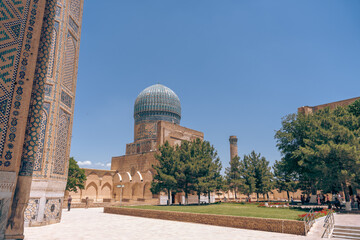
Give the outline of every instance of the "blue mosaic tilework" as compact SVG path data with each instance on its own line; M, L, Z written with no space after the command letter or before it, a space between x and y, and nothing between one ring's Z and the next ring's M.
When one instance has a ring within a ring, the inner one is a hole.
M53 72L54 64L56 49L57 37L59 29L59 23L55 21L52 35L50 50L51 48L50 53L48 65L47 77L50 78L54 77L53 76Z
M42 110L47 69L51 47L51 40L54 24L55 8L56 0L47 0L46 3L45 12L40 40L39 51L37 59L36 68L32 93L27 124L26 128L24 145L19 174L21 176L32 176L33 172L33 166L36 154L40 127L41 127Z
M48 198L50 199L46 199L45 209L44 213L44 217L43 215L45 221L48 221L52 219L59 219L61 218L61 214L62 204L61 199L57 198Z
M46 132L48 119L50 106L50 103L44 103L43 106L41 122L41 124L38 141L38 147L35 158L34 165L34 171L40 171L42 170L43 162L43 157L45 141Z
M71 14L75 19L75 20L79 21L80 19L80 0L71 0L70 6L70 10Z
M61 94L61 102L65 104L67 107L71 108L72 103L72 99L66 92L62 91Z
M53 166L52 173L56 174L63 175L65 174L66 166L66 162L68 161L67 156L68 136L70 123L70 114L66 113L64 110L60 109L59 116L58 127L56 131L57 132L56 141L55 153L53 162Z
M15 91L16 76L17 76L19 69L20 55L24 37L26 21L27 21L30 0L24 0L12 1L0 0L0 157L3 157L6 138L9 129L10 130L9 141L9 149L13 148L12 142L15 142L16 130L17 117L11 119L12 123L10 127L8 126L10 118L10 112ZM17 114L13 114L17 116L20 108L22 97L22 86L16 90L17 100L14 104L14 108ZM5 162L0 161L0 166L4 164L5 168L11 165L10 161L12 158L12 150L10 150L5 152ZM24 55L21 66L21 75L24 77L27 63L27 57ZM30 24L26 40L31 43L32 34L30 30L32 25Z
M58 41L56 51L60 54L56 54L55 57L56 58L54 62L56 66L55 67L56 71L54 71L54 76L53 80L54 86L53 84L52 92L54 93L58 92L58 88L61 77L60 71L62 67L60 58L63 54L64 48L63 41ZM50 108L50 116L48 128L47 139L47 146L55 146L56 142L54 135L56 135L55 120L54 120L56 116L55 112L58 112L57 104L52 104ZM58 33L59 35L58 39L63 39L67 32L68 31L64 31L64 25L66 14L66 8L61 8L61 18L59 24L59 29ZM49 164L53 158L53 152L49 150L50 151L45 151L46 156L45 159L44 170L43 172L45 177L49 175L51 171L51 165ZM57 0L57 4L61 6L63 4L63 0ZM51 176L55 179L56 177ZM50 79L47 80L50 82Z
M170 89L160 84L155 84L143 90L138 96L135 102L134 109L134 115L135 123L144 122L142 121L150 120L154 121L158 120L162 120L175 123L180 125L181 113L181 107L180 100L176 94Z
M56 17L59 17L60 19L61 13L61 7L60 6L56 6Z
M25 222L29 222L36 219L38 215L39 205L40 199L36 199L30 198L28 202L27 207L24 213L24 218Z
M78 33L78 26L77 25L71 17L69 15L69 24L72 29L77 33Z
M47 84L45 86L45 96L50 97L51 97L52 91L52 87L54 86Z
M69 33L68 34L65 49L65 56L63 72L63 78L62 83L66 88L72 92L73 90L73 85L75 65L76 42L76 41L73 36Z

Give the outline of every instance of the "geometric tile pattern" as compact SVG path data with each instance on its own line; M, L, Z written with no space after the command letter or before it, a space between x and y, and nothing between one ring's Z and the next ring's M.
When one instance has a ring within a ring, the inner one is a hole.
M39 199L35 199L31 198L32 199L29 199L27 207L24 213L26 222L30 222L31 220L35 220L37 218L39 207Z
M70 120L70 115L62 110L60 108L58 127L56 131L57 136L56 139L56 145L54 158L53 167L53 173L56 174L63 175L65 174L66 164L68 160L66 157L67 156L68 136Z
M75 51L76 41L73 36L69 33L68 33L65 50L65 56L63 74L63 80L62 82L65 87L72 92L73 90L73 82L75 66Z
M35 158L34 163L34 171L41 171L42 169L43 156L45 139L47 126L48 117L49 113L50 105L49 103L44 103L43 106L42 115L41 124L38 141L38 147Z
M7 134L10 115L10 111L15 88L15 84L20 58L21 49L24 36L24 31L28 15L28 10L31 0L20 0L11 2L3 0L0 0L0 79L0 157L2 157L4 148L5 140ZM11 159L10 155L8 154L7 160ZM7 166L9 166L11 162L7 161ZM15 127L11 130L16 131Z
M61 15L61 7L57 6L56 7L56 17L60 17Z
M73 30L77 33L78 33L78 26L77 25L71 17L69 15L69 24Z
M79 21L80 15L80 0L71 0L70 7L70 11L73 17L78 21Z
M61 102L63 103L70 108L71 108L72 100L72 99L66 92L62 91L61 94Z
M163 85L159 84L155 84L143 90L138 96L135 101L134 108L134 118L136 123L146 120L163 120L180 124L181 114L181 105L179 97L169 88Z
M44 220L47 221L53 219L60 219L61 203L61 199L57 198L50 198L46 200L44 215Z
M43 23L41 32L40 41L37 60L32 93L27 124L26 128L24 145L21 160L21 165L19 173L20 176L32 176L33 172L33 166L36 154L38 139L38 134L41 124L43 101L44 91L49 57L51 49L51 40L54 24L55 8L56 0L47 0L46 4Z
M46 84L45 87L45 96L51 97L52 89L53 86L48 84Z
M49 59L48 66L47 76L48 78L52 78L53 76L53 71L55 55L56 45L57 37L57 33L59 29L59 24L60 23L56 22L54 24L53 34L52 32L51 46L49 47L51 47Z

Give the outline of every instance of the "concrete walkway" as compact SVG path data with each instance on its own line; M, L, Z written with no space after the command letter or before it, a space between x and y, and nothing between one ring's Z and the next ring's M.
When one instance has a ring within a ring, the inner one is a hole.
M69 212L63 210L63 214L61 223L39 227L31 227L25 228L25 240L96 240L103 239L130 240L147 239L145 240L179 239L183 240L190 239L204 240L239 239L270 239L274 240L281 239L319 239L323 231L323 220L317 221L307 237L294 235L242 229L230 228L199 224L170 221L136 217L103 213L103 208L94 208L90 209L73 209Z
M360 214L336 214L334 215L335 225L350 226L360 227Z

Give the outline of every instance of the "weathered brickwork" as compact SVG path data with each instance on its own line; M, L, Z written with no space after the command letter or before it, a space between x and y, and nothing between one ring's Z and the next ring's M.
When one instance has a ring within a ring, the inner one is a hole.
M348 99L335 102L314 106L305 106L298 108L298 112L301 113L306 114L310 114L324 108L329 107L332 109L333 109L339 106L346 106L351 104L357 100L360 99L360 97L356 97L354 98Z
M245 217L231 216L208 214L203 214L179 212L151 210L127 208L111 207L104 207L104 213L108 213L126 215L159 219L188 222L205 224L228 227L274 232L283 233L293 234L300 235L305 235L305 229L304 222L300 221L288 220L275 219L257 218Z

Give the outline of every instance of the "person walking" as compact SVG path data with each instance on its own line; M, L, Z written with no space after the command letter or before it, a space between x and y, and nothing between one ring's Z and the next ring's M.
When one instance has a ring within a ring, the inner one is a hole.
M87 197L86 196L85 203L85 209L88 209L89 202L89 198Z
M72 199L71 195L69 195L68 200L68 211L70 211Z

